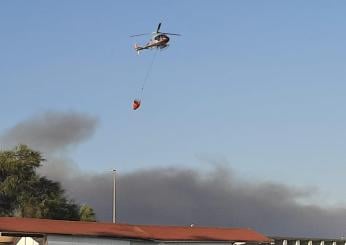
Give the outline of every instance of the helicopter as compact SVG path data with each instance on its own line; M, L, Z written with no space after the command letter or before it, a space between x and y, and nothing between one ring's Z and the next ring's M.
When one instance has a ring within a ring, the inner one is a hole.
M132 35L129 37L133 37L147 35L152 35L152 37L148 43L143 46L140 46L137 44L134 45L134 49L136 50L139 55L140 53L140 51L147 49L154 49L152 48L162 49L166 48L170 45L168 43L170 39L168 36L170 35L181 36L180 34L163 32L160 32L161 24L160 22L157 27L156 32L151 33L147 33Z

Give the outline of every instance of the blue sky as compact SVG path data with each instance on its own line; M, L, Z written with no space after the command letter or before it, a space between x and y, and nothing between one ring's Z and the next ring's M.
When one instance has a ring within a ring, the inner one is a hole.
M339 1L188 1L77 1L4 1L0 3L0 70L2 115L0 130L5 130L33 115L50 110L82 112L99 118L99 126L94 136L71 152L71 157L84 170L101 172L115 167L120 171L157 166L188 166L194 168L206 168L206 159L228 164L242 177L283 182L292 185L318 187L323 195L335 202L345 202L345 190L340 184L345 171L346 117L344 110L346 103L345 43L346 3ZM130 34L155 31L157 24L162 21L162 31L182 33L182 37L172 37L170 48L157 54L153 70L146 86L142 107L139 111L131 111L131 102L137 95L153 53L149 51L138 57L132 48L134 42L145 43L145 38L129 39Z

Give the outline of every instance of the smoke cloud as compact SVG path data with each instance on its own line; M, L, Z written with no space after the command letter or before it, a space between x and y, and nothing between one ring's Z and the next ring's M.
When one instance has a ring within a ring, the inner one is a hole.
M213 166L209 171L202 173L192 169L178 168L158 168L146 170L139 170L117 176L117 217L119 223L150 224L181 225L187 226L191 224L203 226L249 227L269 235L309 237L326 237L337 238L342 235L346 226L346 208L326 208L316 205L305 205L299 200L311 198L315 191L307 190L300 190L277 183L264 182L262 183L240 180L232 172L230 168L223 166ZM63 180L70 194L78 200L92 205L95 209L100 220L110 221L112 216L112 173L99 175L85 175L78 173L75 178L68 180Z
M326 207L322 205L306 205L300 200L310 200L317 192L310 189L298 189L280 183L252 181L238 178L236 173L226 164L212 164L208 170L203 172L193 169L172 167L168 168L155 168L143 170L135 170L129 173L117 175L117 218L120 223L180 225L213 226L250 227L268 235L287 236L320 237L338 238L344 234L346 225L346 208ZM70 197L81 203L86 203L92 206L95 210L99 220L110 221L112 216L112 173L95 174L82 172L72 160L67 157L54 154L74 145L84 142L93 134L97 125L97 119L77 113L56 113L50 112L18 124L4 133L0 141L12 144L25 143L32 147L48 152L48 167L43 168L41 172L51 178L60 181Z
M29 145L33 148L45 152L50 153L63 150L70 146L75 145L82 142L91 136L95 131L97 123L97 119L83 114L72 112L47 112L24 121L9 129L2 135L1 142L6 145L12 146L18 144L25 144Z

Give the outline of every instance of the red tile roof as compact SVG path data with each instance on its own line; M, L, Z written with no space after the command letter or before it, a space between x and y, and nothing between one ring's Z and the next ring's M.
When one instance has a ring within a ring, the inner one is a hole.
M250 229L238 228L217 228L197 227L161 226L137 225L118 224L90 222L71 221L40 219L6 217L0 217L0 232L6 233L6 232L38 234L72 235L87 236L95 236L121 238L150 240L171 241L232 241L253 242L270 243L271 239L257 232Z

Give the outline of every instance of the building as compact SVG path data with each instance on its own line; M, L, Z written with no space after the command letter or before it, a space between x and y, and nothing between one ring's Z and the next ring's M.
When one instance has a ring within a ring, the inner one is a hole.
M344 238L336 239L317 238L313 238L301 237L300 238L294 237L273 237L271 238L275 241L275 245L346 245L346 242Z
M72 221L37 219L6 217L0 217L0 244L15 245L89 245L93 244L112 245L185 245L193 243L193 245L221 245L262 244L271 244L273 240L255 231L245 228L213 228L193 226L184 227L178 226L161 226L135 225L104 223Z

